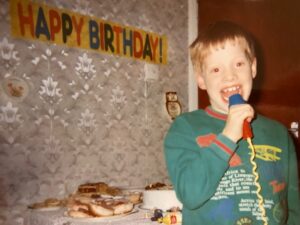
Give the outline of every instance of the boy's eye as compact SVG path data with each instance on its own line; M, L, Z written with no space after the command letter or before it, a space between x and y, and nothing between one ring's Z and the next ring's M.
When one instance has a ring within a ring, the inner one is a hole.
M213 68L212 71L213 73L217 73L221 70L218 68Z
M243 66L245 64L242 62L237 62L236 66L239 67Z

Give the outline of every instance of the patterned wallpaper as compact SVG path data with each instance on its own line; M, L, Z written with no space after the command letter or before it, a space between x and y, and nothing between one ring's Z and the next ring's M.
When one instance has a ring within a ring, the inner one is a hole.
M166 34L168 39L168 65L149 64L137 60L41 42L16 39L10 36L9 0L0 0L0 160L0 224L23 224L23 215L27 204L49 197L62 197L73 191L78 184L86 182L102 181L119 186L143 186L155 181L169 182L163 156L163 138L171 122L165 108L165 91L176 91L184 111L188 110L188 87L187 16L188 4L186 0L90 0L56 0L38 1L54 7L67 9L83 14L157 33L161 35Z

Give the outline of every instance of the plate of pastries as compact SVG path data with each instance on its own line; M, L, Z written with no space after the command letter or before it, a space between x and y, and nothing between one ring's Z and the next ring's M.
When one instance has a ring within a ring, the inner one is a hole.
M43 211L46 210L55 210L64 207L65 209L64 216L71 218L86 221L86 220L93 221L123 217L136 212L135 205L141 203L142 199L142 192L138 191L128 190L122 188L111 186L104 182L97 182L93 183L85 183L78 186L74 193L70 194L67 198L61 200L56 198L46 199L45 201L36 203L30 205L29 208Z
M79 185L77 192L72 195L70 195L67 204L67 210L65 215L74 218L87 218L90 220L95 220L109 218L114 218L131 214L136 212L133 207L141 201L142 193L140 192L129 192L117 187L110 186L103 182L98 182L96 183L88 183Z

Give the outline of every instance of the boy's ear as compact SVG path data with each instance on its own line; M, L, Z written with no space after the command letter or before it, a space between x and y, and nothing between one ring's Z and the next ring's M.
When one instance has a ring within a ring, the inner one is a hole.
M252 78L254 79L256 77L257 71L257 61L255 57L252 62L251 68Z
M198 73L197 76L197 80L199 88L203 90L206 90L206 87L204 79L202 75L203 74Z

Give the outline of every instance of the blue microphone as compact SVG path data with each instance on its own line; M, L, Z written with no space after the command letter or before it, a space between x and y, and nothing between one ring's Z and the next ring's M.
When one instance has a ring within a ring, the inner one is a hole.
M243 139L253 138L253 135L252 129L250 123L246 120L244 120L243 127ZM240 94L234 94L229 97L229 107L233 105L241 104L245 104L246 103Z

